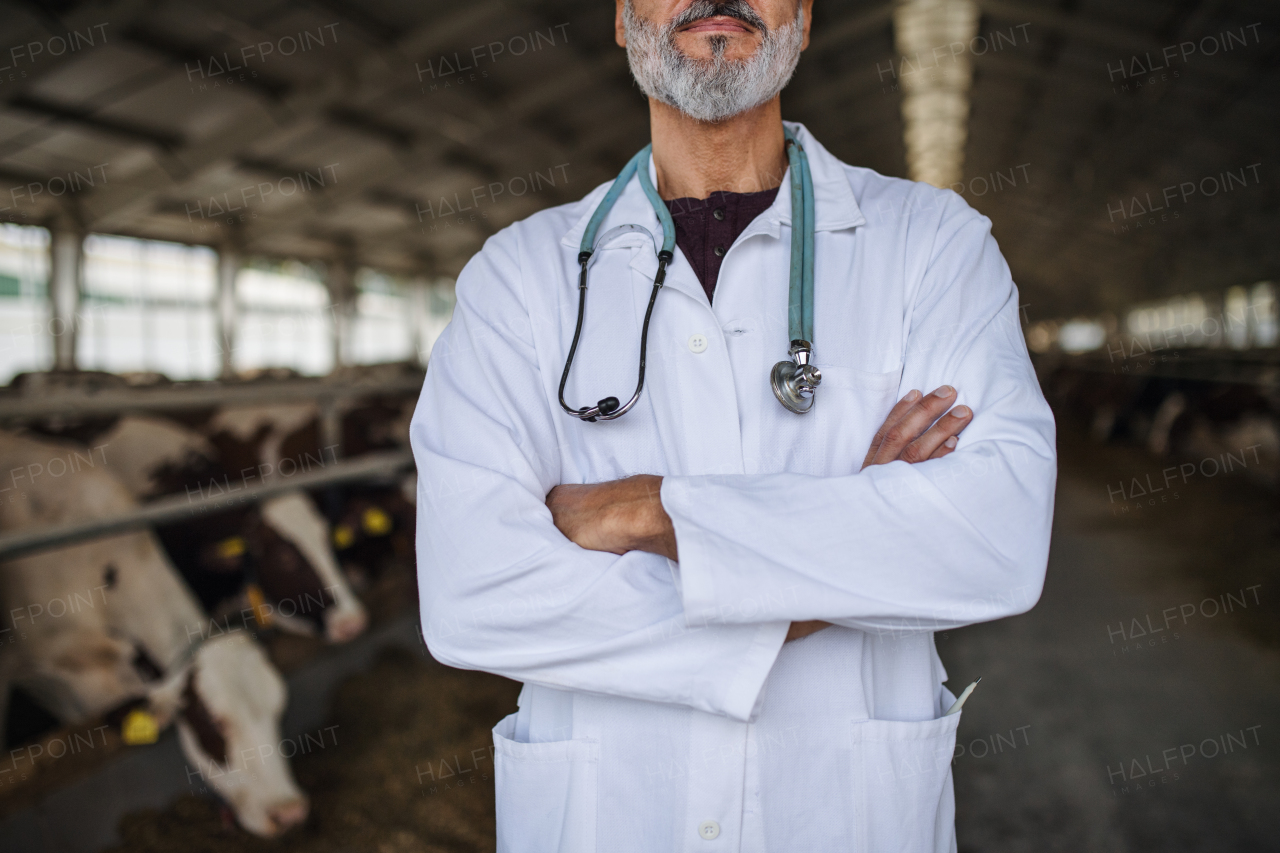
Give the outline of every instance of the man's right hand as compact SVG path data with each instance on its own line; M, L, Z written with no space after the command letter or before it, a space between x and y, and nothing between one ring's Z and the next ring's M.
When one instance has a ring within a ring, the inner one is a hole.
M958 443L958 435L972 420L972 412L968 407L958 406L948 411L956 397L955 389L945 384L923 398L918 390L912 390L894 406L873 439L862 468L898 460L914 463L943 457L953 451ZM790 641L812 634L832 624L821 620L792 622L785 640Z

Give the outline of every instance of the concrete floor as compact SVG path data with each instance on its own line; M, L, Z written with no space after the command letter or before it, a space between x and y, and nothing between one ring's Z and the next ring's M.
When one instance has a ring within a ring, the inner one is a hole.
M1280 562L1275 520L1278 501L1239 475L1190 481L1121 516L1112 495L1119 479L1157 474L1168 464L1132 450L1066 445L1062 455L1053 543L1046 587L1040 603L1026 615L938 635L938 646L955 691L980 675L984 680L964 710L955 763L960 853L1246 851L1280 850L1280 654L1274 641Z

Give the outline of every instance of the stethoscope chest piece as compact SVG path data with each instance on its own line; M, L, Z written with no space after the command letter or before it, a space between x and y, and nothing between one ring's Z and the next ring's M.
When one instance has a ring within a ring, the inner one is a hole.
M821 372L816 366L808 363L813 351L808 341L794 340L789 351L792 356L793 361L782 361L775 364L770 375L772 389L776 397L785 408L794 413L801 414L809 412L813 406L816 389L821 381Z

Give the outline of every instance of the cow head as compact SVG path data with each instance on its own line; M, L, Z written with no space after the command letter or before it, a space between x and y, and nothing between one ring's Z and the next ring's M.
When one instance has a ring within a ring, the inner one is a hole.
M310 621L323 627L326 638L332 642L345 642L362 633L368 621L366 612L341 571L331 548L329 526L312 501L303 492L290 492L264 502L261 508L262 524L258 532L258 580L264 594L273 606L273 615L285 629L303 627Z
M150 710L161 724L176 719L180 743L186 760L212 790L228 803L242 827L260 837L273 837L306 820L309 809L308 799L295 783L282 747L279 721L286 702L285 684L260 647L244 632L235 632L209 640L200 646L189 665L170 676L150 693Z
M415 521L414 507L394 488L376 487L357 490L346 501L341 515L333 526L332 537L333 545L347 575L367 583L384 569L390 559L399 558L411 562L413 556Z

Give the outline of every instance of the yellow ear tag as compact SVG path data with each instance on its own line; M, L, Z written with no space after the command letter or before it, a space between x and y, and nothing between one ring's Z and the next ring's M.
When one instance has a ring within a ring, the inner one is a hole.
M373 536L380 536L389 533L393 524L389 515L381 509L376 507L369 507L362 513L362 527L367 534Z
M217 543L216 548L216 553L219 558L229 559L241 556L245 553L246 547L245 540L240 536L232 536Z
M269 627L272 620L262 589L256 584L249 584L246 588L246 596L253 611L256 623L261 627Z
M355 537L354 531L348 525L337 525L333 530L332 536L335 547L340 550L350 547L354 543Z
M155 743L159 736L159 727L156 719L152 714L145 710L138 708L129 712L124 719L121 726L121 732L124 743L128 745L142 745Z

